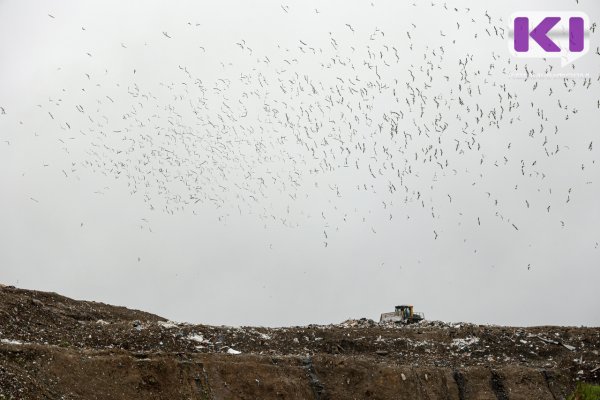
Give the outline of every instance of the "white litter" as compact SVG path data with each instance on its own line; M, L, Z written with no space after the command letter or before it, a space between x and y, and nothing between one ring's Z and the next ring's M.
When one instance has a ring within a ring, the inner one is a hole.
M193 341L201 343L204 342L204 339L202 335L198 334L193 334L189 336L188 335L187 339Z
M228 348L227 353L229 354L238 355L236 354L241 354L241 351L238 351L231 348Z
M19 341L15 340L5 339L0 339L0 342L3 344L18 345L22 345L23 343Z
M575 351L576 349L575 347L564 343L561 343L561 345L570 351Z
M174 322L170 321L165 322L163 321L158 321L158 325L166 329L178 328L177 327L177 326Z
M479 338L475 337L467 337L463 339L462 338L458 339L453 339L452 344L452 346L458 347L460 349L464 348L471 345L479 342Z

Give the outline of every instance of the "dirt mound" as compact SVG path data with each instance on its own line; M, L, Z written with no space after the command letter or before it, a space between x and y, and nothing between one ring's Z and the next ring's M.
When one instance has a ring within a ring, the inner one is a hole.
M368 319L349 320L340 324L277 328L211 326L174 323L152 314L93 302L77 301L55 294L0 286L0 399L277 399L501 399L564 399L579 381L600 383L600 328L550 327L519 328L425 321L415 325L380 324Z

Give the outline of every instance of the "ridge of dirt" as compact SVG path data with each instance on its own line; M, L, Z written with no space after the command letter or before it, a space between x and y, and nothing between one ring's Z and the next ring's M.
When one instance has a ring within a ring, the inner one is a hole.
M196 325L171 322L153 314L99 303L73 300L57 294L0 286L0 399L117 399L154 398L211 399L248 398L349 399L353 398L410 399L564 399L579 381L600 383L600 328L550 326L524 328L427 321L413 325L379 324L367 319L351 320L338 324L275 328Z

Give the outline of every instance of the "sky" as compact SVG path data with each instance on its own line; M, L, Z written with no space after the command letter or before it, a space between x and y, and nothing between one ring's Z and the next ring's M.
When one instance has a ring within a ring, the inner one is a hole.
M412 304L429 319L505 325L600 325L600 302L596 294L600 275L600 145L597 127L600 122L600 31L588 29L589 52L563 68L559 59L515 58L510 51L509 15L522 10L585 12L591 25L600 18L600 4L593 0L567 1L442 2L350 1L174 2L156 1L0 1L0 283L145 310L173 320L207 324L278 326L337 323L349 318L377 318L400 304Z

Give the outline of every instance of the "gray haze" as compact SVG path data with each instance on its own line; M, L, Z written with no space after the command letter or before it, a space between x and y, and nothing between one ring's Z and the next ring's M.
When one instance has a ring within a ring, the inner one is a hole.
M577 10L587 12L592 23L600 18L600 6L596 0L475 2L330 1L271 2L45 1L1 0L0 9L0 187L0 282L146 310L174 320L213 324L278 326L338 322L350 317L377 317L397 304L410 302L429 319L517 325L600 325L600 302L596 293L600 276L600 139L600 63L598 31L590 33L591 51L572 65L561 69L559 60L510 59L506 41L495 32L517 10ZM518 78L525 73L581 73L582 77ZM399 136L389 135L395 125Z

